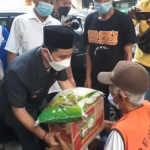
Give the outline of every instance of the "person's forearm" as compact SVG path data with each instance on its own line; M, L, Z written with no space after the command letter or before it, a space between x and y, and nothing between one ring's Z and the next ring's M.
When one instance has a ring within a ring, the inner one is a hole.
M46 132L46 131L43 130L40 126L34 127L35 121L32 117L32 116L28 114L28 113L25 109L21 108L12 108L13 112L15 116L19 121L20 122L22 123L20 124L24 124L22 125L28 129L28 130L32 132L36 135L41 139L43 139Z
M58 81L59 84L62 90L74 88L70 81L68 80L64 81Z
M104 130L111 130L111 129L115 122L110 121L106 120L104 120Z
M12 52L8 52L7 60L9 65L10 63L13 59L17 57L17 54L11 53Z
M91 78L92 66L91 60L89 52L90 48L89 44L87 47L86 54L86 76L87 80L89 78Z
M66 71L68 78L68 79L73 78L73 76L71 66L67 68L66 67Z
M132 55L128 54L125 54L125 60L130 61L132 61Z
M124 59L128 61L132 61L132 48L133 44L129 44L125 46L124 45L124 50L125 54L124 55Z

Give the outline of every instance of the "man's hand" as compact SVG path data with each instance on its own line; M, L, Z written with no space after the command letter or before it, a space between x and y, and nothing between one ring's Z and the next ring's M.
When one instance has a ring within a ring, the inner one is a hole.
M147 23L150 27L150 19L149 20L148 18Z
M66 144L68 143L65 143L63 139L61 137L60 133L55 133L55 137L59 143L61 147L62 150L69 150L72 148L68 148L70 147ZM44 150L58 150L59 148L58 147L60 146L57 146L51 145L51 148L47 148Z
M68 19L66 20L61 24L64 26L71 27L71 22L68 22Z
M92 88L92 79L90 78L86 78L84 87L91 88Z
M56 146L60 143L56 142L56 134L61 134L59 133L50 132L46 134L45 139L45 140L48 145L54 147L52 146Z
M129 9L128 14L131 18L136 19L135 12L143 11L141 9L135 6L133 6Z
M60 133L56 133L56 137L60 144L63 150L70 150L69 146L68 145L61 137Z
M74 88L76 87L76 83L73 77L71 78L69 78L69 80Z

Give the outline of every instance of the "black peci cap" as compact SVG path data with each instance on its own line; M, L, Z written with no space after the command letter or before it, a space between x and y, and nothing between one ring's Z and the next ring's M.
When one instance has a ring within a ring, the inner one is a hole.
M73 47L74 39L74 32L71 28L63 26L55 25L57 26L46 26L43 28L44 32L43 30L44 36L44 44L45 46L53 48L68 49Z

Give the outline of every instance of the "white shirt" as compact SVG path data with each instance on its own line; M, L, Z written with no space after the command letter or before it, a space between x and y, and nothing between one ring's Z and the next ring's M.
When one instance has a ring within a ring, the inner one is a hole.
M110 134L106 142L104 150L125 150L124 147L123 141L120 135L117 131L113 130ZM83 150L88 150L88 147L87 147Z
M113 130L110 134L106 142L106 144L104 150L126 150L124 148L124 144L122 139L120 135L117 131Z
M14 20L12 25L10 34L5 48L6 50L15 54L21 54L30 50L43 44L43 26L54 25L61 25L59 21L54 18L50 16L48 16L46 20L42 23L38 18L34 12L33 9L32 11L26 14L21 15L16 17Z

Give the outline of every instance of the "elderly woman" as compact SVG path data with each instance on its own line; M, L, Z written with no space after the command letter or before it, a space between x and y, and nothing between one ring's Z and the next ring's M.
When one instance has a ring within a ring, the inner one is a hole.
M113 102L115 106L123 112L123 117L112 126L111 130L112 130L107 140L105 145L104 150L149 150L150 148L150 104L148 101L144 101L144 97L147 90L149 86L149 77L148 73L144 67L136 63L128 61L120 61L116 66L112 72L101 72L98 76L98 80L102 83L109 85L110 85L110 92L113 98ZM109 122L105 122L107 128L113 125ZM101 145L100 143L99 146Z

